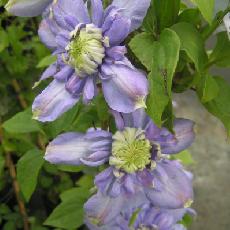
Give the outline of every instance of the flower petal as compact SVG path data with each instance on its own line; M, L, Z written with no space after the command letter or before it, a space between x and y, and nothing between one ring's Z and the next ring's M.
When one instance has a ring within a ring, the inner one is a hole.
M82 23L90 23L90 19L88 14L87 9L85 5L83 0L58 0L56 4L57 3L61 10L60 14L61 13L64 19L65 15L70 15L76 17L79 22Z
M148 82L144 74L137 70L133 69L128 66L120 64L106 64L102 66L102 86L105 98L110 107L114 110L125 113L129 113L134 111L142 107L145 107L145 103L144 101L148 93Z
M53 76L54 76L54 75L57 71L57 64L55 63L53 64L52 64L43 72L41 77L40 80L41 81Z
M184 119L175 119L174 126L175 135L174 133L173 135L170 131L165 128L159 129L156 125L151 122L146 131L146 135L148 139L157 143L161 146L161 152L164 154L174 154L179 152L189 147L193 142L195 137L194 130L193 131L194 124L195 123L190 120Z
M44 122L48 121L52 121L56 119L65 112L69 109L71 108L78 102L79 98L77 97L73 97L65 88L65 83L60 82L56 80L53 80L48 87L44 90L43 90L41 94L36 97L32 107L33 113L34 115L34 119Z
M109 57L114 60L116 61L120 61L124 59L125 55L127 52L127 50L125 46L116 46L106 49L106 53L108 56Z
M130 20L124 17L119 17L121 18L114 19L110 27L104 34L105 36L109 37L109 42L110 46L113 46L118 45L123 42L128 35L130 30L131 22Z
M140 0L113 0L113 1L112 5L117 7L121 9L123 9L123 11L121 12L123 15L131 20L131 31L132 31L138 28L141 24L145 16L150 5L151 0L142 0L140 3Z
M40 15L45 9L52 1L53 0L9 0L5 7L9 12L16 16L19 16L32 17Z
M146 194L154 206L165 208L174 209L188 207L190 206L193 200L193 195L192 182L190 177L188 177L183 168L178 161L161 160L163 161L157 162L157 168L151 172L154 178L155 188L151 189L146 188Z
M122 196L119 196L115 198L112 198L108 196L105 196L98 192L97 194L93 196L85 203L84 208L86 215L87 222L92 223L90 224L95 225L96 230L96 227L106 225L111 223L115 219L122 209L122 208L124 204L124 199L126 199ZM94 229L94 228L90 228L93 229Z
M83 91L83 102L86 104L90 102L88 101L91 101L97 93L97 89L95 79L92 77L88 77L85 84Z
M121 222L125 224L125 222L120 218L120 214L125 210L128 212L132 210L137 210L141 206L147 202L148 202L142 193L135 194L127 197L122 195L115 198L111 198L110 196L105 196L99 192L88 200L84 207L86 215L86 222L91 229L102 229L106 230L110 229L112 230L116 229L121 230L128 230L129 228L116 228L115 226L120 226ZM109 228L107 226L114 226Z
M92 14L92 21L96 26L101 27L102 25L104 14L103 6L102 4L102 0L91 0L91 4L92 8L91 10Z
M85 86L85 84L87 79L85 78L81 78L77 76L74 73L68 80L66 83L66 89L69 93L75 97L77 97L81 96L82 93Z
M185 149L187 149L193 142L195 138L195 134L193 129L194 127L194 122L190 121L192 120L182 119L175 119L174 126L175 135L174 136L174 140L168 140L164 143L161 142L161 149L162 153L167 154L174 154L184 150ZM175 139L176 141L176 142L174 141Z
M172 229L173 230L186 230L185 226L181 224L177 224L173 226Z
M38 32L40 38L43 43L49 48L53 50L54 49L57 47L56 38L53 32L51 31L50 26L48 20L45 20L44 18L40 24Z
M108 160L110 153L111 149L112 137L110 133L105 131L100 131L94 130L96 131L90 131L86 134L80 133L67 133L60 135L54 140L49 144L46 150L45 159L50 162L54 164L82 165L82 163L91 166L97 166L102 164ZM95 143L100 143L100 147L99 145L95 147Z
M68 65L66 65L62 67L61 70L54 75L54 78L60 81L66 82L71 76L72 75L74 74L74 69Z

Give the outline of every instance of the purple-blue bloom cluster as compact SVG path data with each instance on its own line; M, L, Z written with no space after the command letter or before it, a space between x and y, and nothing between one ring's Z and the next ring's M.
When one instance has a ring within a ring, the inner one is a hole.
M119 112L128 113L132 112L141 107L145 107L145 99L148 93L148 82L145 75L134 67L125 56L126 52L126 48L122 43L131 32L139 27L145 15L150 4L150 0L143 0L140 5L137 0L132 1L114 0L111 5L104 10L102 4L102 0L93 0L85 2L82 0L57 0L48 6L43 14L43 18L39 30L39 35L44 44L52 50L53 54L57 57L57 61L46 69L41 78L43 80L52 76L54 79L50 84L35 100L33 104L33 108L34 118L44 122L54 120L77 103L81 97L83 102L88 103L94 98L97 93L97 85L101 84L103 93L108 104L111 108Z
M49 66L42 75L41 80L50 77L54 78L47 88L36 98L33 104L34 117L41 121L53 121L66 111L75 105L81 98L86 105L97 95L98 86L102 88L105 99L110 107L116 123L117 132L113 133L103 130L93 128L84 133L71 132L60 135L47 146L45 159L54 164L84 165L95 167L105 164L109 166L96 176L94 181L97 191L84 205L85 213L85 222L90 230L186 230L180 222L185 214L194 215L195 213L190 207L193 201L192 174L184 169L179 161L170 159L171 155L179 152L190 146L194 139L193 122L185 119L174 119L174 134L165 128L158 128L147 115L143 109L148 91L148 82L144 74L135 68L125 56L127 48L122 44L129 34L140 26L150 4L150 0L113 0L111 5L104 9L101 0L23 0L19 2L10 0L5 8L18 16L35 16L43 13L43 18L39 30L39 35L41 39L57 58L56 62Z
M180 152L190 146L194 139L193 122L185 119L176 119L174 123L174 128L175 134L170 133L166 128L158 128L141 108L133 113L128 114L120 113L113 111L118 131L114 134L107 131L90 129L86 134L78 133L68 133L60 135L53 141L49 145L46 152L45 159L54 164L66 164L77 165L84 164L88 166L98 166L107 162L109 163L109 167L96 176L95 182L98 192L85 204L86 222L90 229L155 229L165 230L182 229L184 228L176 223L182 218L185 213L195 213L190 208L193 201L192 176L189 172L185 171L181 164L175 160L173 161L168 159L170 155ZM138 215L133 224L132 228L129 227L130 218L136 211ZM152 213L147 212L152 209Z

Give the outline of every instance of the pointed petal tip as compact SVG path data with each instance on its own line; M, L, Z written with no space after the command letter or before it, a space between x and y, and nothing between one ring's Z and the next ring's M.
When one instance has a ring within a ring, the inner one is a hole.
M36 81L32 87L32 89L34 89L38 87L40 85L41 81L37 81L37 83Z
M193 200L192 199L188 199L186 203L184 204L184 208L190 208L193 203Z
M147 108L145 100L145 97L139 97L137 101L135 106L135 110L143 108L146 109Z

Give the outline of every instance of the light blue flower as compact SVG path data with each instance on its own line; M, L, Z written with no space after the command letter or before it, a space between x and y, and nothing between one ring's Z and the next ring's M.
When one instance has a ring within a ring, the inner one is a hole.
M125 38L134 30L139 27L145 15L150 4L150 0L143 0L141 3L137 0L115 0L104 11L101 0L95 0L87 1L87 5L81 0L56 0L46 10L43 15L43 19L39 29L39 34L42 41L53 51L53 55L57 56L57 61L46 69L41 78L43 80L52 76L55 80L34 100L33 107L34 118L44 122L54 120L77 103L81 97L84 103L91 101L97 94L97 86L101 84L105 99L111 108L120 112L129 113L134 111L139 108L145 107L145 100L148 93L148 82L144 73L137 70L128 60L125 56L127 50L123 45Z
M114 134L107 131L95 130L89 130L86 134L78 133L70 133L62 134L49 144L45 155L45 159L54 164L61 164L97 166L108 162L110 166L95 177L95 184L99 191L86 203L85 207L88 224L97 226L111 224L111 220L120 213L120 210L126 210L133 207L134 203L136 208L149 203L162 209L185 209L190 207L193 201L192 177L191 173L187 172L178 161L172 161L167 159L168 154L173 154L181 151L188 147L194 141L193 122L185 119L176 119L174 125L175 134L171 134L166 128L159 129L146 114L144 110L140 109L130 114L123 114L113 111L117 125L118 131Z

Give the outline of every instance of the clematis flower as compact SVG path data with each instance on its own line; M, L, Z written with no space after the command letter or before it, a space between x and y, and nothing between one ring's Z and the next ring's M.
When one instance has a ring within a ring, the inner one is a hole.
M31 17L40 15L45 9L52 1L53 0L9 0L5 7L7 11L16 16L18 16Z
M97 194L90 199L85 205L85 209L86 215L85 222L90 230L105 230L109 229L118 230L141 230L139 229L148 230L187 230L184 226L177 223L182 220L185 214L195 215L195 211L191 208L171 209L162 209L155 207L150 203L147 202L138 206L138 205L133 196L133 199L123 199L123 200L119 197L116 199L112 199L108 197L105 199L109 199L109 203L106 203L103 196ZM119 214L116 215L115 211L118 205L120 209L121 207ZM97 213L97 218L95 219L95 215L91 215ZM123 201L123 205L118 203L122 201ZM110 214L112 210L113 215Z
M115 118L116 125L118 130L115 134L101 130L89 129L86 134L82 133L66 133L60 135L47 146L45 157L47 160L54 164L67 163L74 165L85 163L81 160L90 158L92 162L96 161L104 155L109 164L119 170L131 174L137 171L143 171L148 165L152 164L159 159L160 160L169 154L177 153L189 147L192 143L195 136L193 130L194 123L192 121L185 119L175 119L174 126L174 134L173 134L165 128L158 128L147 115L143 109L139 109L132 113L126 114L113 111L112 112Z
M192 181L192 177L190 173L186 172L178 161L171 161L167 159L168 154L173 154L181 151L188 147L194 140L193 122L185 119L176 119L174 126L175 135L171 134L165 127L161 129L155 126L151 120L142 109L130 114L122 114L117 112L113 112L116 122L118 130L114 135L106 131L90 130L86 134L76 133L73 137L73 133L63 134L55 139L47 148L45 157L49 162L57 164L66 163L75 165L82 164L93 166L97 166L105 162L109 162L110 167L105 170L95 177L95 183L99 191L97 196L104 197L110 204L111 199L115 199L118 206L114 212L118 213L121 208L118 204L124 205L124 199L130 199L140 197L140 203L146 203L147 200L157 207L174 209L187 208L191 205L193 198ZM96 214L95 219L98 219Z
M121 44L131 32L139 27L145 15L150 4L150 0L143 0L141 4L136 0L114 0L110 6L104 10L102 4L102 0L95 0L87 1L88 5L81 0L56 0L45 11L39 30L39 35L43 43L52 50L53 55L57 56L57 61L46 69L41 78L43 80L52 76L54 79L50 85L36 98L33 104L33 108L34 118L44 122L54 120L77 103L81 97L84 103L91 101L97 95L97 83L101 84L105 99L110 107L119 112L128 113L132 112L141 107L145 107L145 99L148 93L148 82L145 75L134 67L125 56L126 48Z

